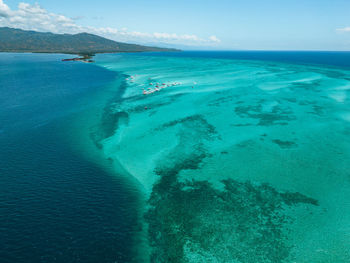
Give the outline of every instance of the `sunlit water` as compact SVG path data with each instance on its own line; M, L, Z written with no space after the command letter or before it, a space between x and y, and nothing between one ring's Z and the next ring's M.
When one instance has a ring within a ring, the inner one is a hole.
M244 53L238 59L228 53L222 53L215 57L215 53L185 53L178 55L165 54L129 55L97 55L97 64L110 70L124 74L123 97L109 102L105 112L115 125L108 135L102 136L96 133L94 138L106 157L113 161L124 173L136 178L143 186L148 202L145 212L145 221L148 226L148 237L151 262L349 262L350 257L350 71L343 62L350 54L334 54L302 53L281 55L277 62L270 61L276 54L261 53L253 61L254 55L245 60ZM325 65L310 65L318 62Z
M0 54L0 260L6 262L223 262L245 263L268 262L305 263L350 262L350 53L296 52L182 52L178 53L110 54L96 56L96 64L64 63L59 60L66 55Z

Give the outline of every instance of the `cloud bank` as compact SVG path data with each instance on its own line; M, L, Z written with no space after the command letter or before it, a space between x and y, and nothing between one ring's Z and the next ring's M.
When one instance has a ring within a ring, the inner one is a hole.
M343 27L345 28L341 28L337 29L337 31L342 32L350 32L350 27Z
M0 26L18 28L26 30L32 30L44 32L61 33L68 33L72 34L84 32L92 33L119 41L126 41L142 43L159 42L170 44L177 44L197 46L206 46L218 44L222 41L213 35L206 38L202 38L192 34L179 35L174 33L160 33L156 32L152 33L132 31L129 31L124 28L119 29L108 27L94 27L77 25L77 19L72 19L63 15L52 13L44 9L38 4L19 3L18 8L15 10L10 9L3 0L0 0Z

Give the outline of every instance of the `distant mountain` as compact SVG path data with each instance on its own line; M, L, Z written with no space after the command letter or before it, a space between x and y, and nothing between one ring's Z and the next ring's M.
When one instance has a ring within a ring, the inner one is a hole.
M26 52L49 53L59 53L78 54L82 55L87 54L105 53L124 52L135 52L158 51L178 51L175 49L163 48L124 43L111 40L95 35L87 33L71 34L63 34L45 33L33 31L27 31L19 29L15 29L6 27L0 27L0 52Z

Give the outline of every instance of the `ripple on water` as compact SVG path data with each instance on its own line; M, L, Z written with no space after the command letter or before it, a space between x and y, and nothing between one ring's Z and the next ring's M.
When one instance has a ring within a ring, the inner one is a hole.
M350 120L344 88L350 84L348 71L310 66L273 63L194 58L186 58L126 55L115 64L113 55L105 55L100 62L113 64L114 69L138 76L133 83L128 83L130 91L114 108L115 112L126 112L129 118L123 130L102 141L103 148L107 157L116 159L145 186L148 198L148 204L145 219L149 226L148 234L152 262L312 262L316 257L319 262L344 262L350 258L344 242L350 231L338 232L339 228L350 229L350 206L347 201L350 197L349 175L350 143L343 128ZM143 96L141 89L147 82L148 77L159 82L178 81L181 85L164 89L160 92Z

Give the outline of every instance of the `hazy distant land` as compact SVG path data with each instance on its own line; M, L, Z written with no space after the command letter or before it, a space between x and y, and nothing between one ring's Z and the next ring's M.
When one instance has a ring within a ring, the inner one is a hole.
M99 36L87 33L71 34L61 34L47 33L32 31L27 31L19 29L15 29L6 27L0 27L0 52L22 52L45 53L63 53L68 54L91 55L98 53L136 52L167 51L179 51L175 49L162 48L146 46L113 41Z

